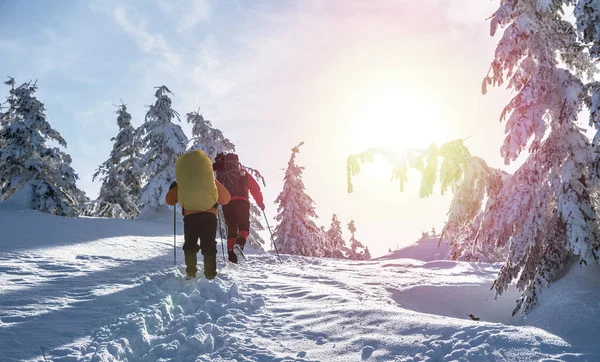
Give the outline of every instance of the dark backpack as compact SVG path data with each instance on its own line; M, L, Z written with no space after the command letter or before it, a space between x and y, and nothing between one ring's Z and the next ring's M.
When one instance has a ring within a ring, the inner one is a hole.
M213 167L216 173L216 179L229 191L232 196L243 196L248 197L247 186L248 188L248 180L246 171L240 168L239 163L239 159L237 155L233 153L226 154L220 153L215 158L215 163Z

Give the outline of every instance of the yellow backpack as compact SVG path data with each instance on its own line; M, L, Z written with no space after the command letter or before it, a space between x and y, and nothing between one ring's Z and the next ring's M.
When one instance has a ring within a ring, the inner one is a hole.
M199 150L195 150L184 154L178 157L176 161L176 179L178 186L178 201L184 209L192 211L205 211L214 207L218 200L218 191L214 179L214 174L211 160L205 153Z

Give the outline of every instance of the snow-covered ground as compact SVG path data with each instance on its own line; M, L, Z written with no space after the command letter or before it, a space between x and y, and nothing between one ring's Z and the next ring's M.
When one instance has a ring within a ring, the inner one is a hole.
M513 291L494 302L490 287L499 265L387 258L371 261L356 262L285 256L281 264L269 253L249 251L247 264L234 265L220 261L218 278L212 280L181 281L182 255L178 248L178 267L173 266L172 223L140 220L70 219L0 205L0 361L28 360L47 361L348 361L438 361L455 360L478 361L600 361L600 326L600 285L597 267L577 268L561 279L542 298L542 305L525 319L510 316L517 294ZM470 320L467 314L473 314L479 321Z

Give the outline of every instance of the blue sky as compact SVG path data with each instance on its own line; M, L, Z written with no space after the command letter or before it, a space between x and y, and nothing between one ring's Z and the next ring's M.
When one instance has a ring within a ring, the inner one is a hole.
M306 167L304 179L309 194L315 199L321 225L329 226L332 212L338 213L344 225L352 218L356 219L357 237L369 245L374 255L414 240L421 230L442 227L450 196L418 199L418 174L409 174L409 186L405 193L398 193L398 186L389 182L389 171L381 165L369 166L356 178L355 194L346 194L345 160L347 156L374 145L427 147L430 143L470 137L467 146L494 166L502 166L499 151L503 136L498 116L509 95L499 89L484 97L480 93L481 81L490 64L497 39L490 38L487 18L494 10L495 2L435 0L411 1L205 1L201 0L93 1L28 1L7 0L0 2L0 67L3 76L13 76L19 82L38 79L38 98L45 104L50 122L66 139L74 168L81 178L78 184L93 199L101 186L90 179L95 168L108 157L117 128L114 103L126 102L135 126L141 125L148 105L154 102L154 87L164 84L171 89L174 108L181 114L186 133L185 113L199 109L234 142L243 162L262 171L268 181L265 196L270 217L276 213L272 203L281 189L283 174L292 147L301 141L305 143L297 160Z

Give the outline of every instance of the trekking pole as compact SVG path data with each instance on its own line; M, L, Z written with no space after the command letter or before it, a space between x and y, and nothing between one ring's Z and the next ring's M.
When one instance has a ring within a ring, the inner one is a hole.
M174 254L174 266L176 266L176 205L172 206L174 207L174 241L173 245L174 249L173 248Z
M223 241L222 232L221 221L219 213L219 209L217 209L217 217L219 228L219 233L221 241L222 253L224 261L226 262L227 260L225 256Z
M274 241L272 232L268 222L268 220L265 212L263 208L263 213L265 220L266 223L270 233L272 244L277 254L277 256L280 262L281 262L281 259L278 252L276 245Z

